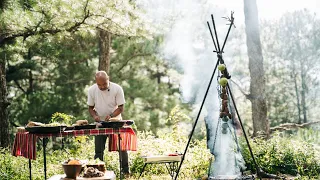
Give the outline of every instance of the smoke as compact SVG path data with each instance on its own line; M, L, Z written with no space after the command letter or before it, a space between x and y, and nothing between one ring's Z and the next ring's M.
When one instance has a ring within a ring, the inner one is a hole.
M194 104L194 119L199 110L199 106L203 99L209 83L210 78L213 72L217 59L216 53L213 53L214 47L207 25L208 20L212 25L211 14L214 14L220 44L222 45L226 35L229 26L226 26L227 21L220 17L230 16L231 11L224 10L215 5L216 1L194 0L178 0L174 1L166 0L142 0L138 2L147 12L148 18L151 18L152 22L158 26L165 35L163 46L161 51L166 59L183 71L183 77L180 82L180 89L183 101ZM221 134L221 124L217 126L219 117L220 103L218 98L217 83L217 71L215 77L209 91L203 111L202 115L206 124L207 130L208 143L211 153L215 155L215 159L212 176L223 175L238 175L240 171L236 163L235 158L240 156L240 162L243 156L235 153L234 138L232 135L233 127L229 122L228 134ZM225 48L224 59L227 64L231 61L228 53L232 53L232 49ZM218 127L217 134L215 133Z
M235 22L238 27L243 27L244 23L243 1L229 0L220 1L210 0L139 0L138 4L146 10L147 15L158 28L159 32L165 35L163 46L161 51L166 59L183 72L183 77L180 82L180 89L183 101L194 104L194 120L199 110L199 106L203 99L217 59L216 54L212 52L214 48L208 29L206 22L212 23L210 15L213 14L215 18L220 44L222 44L228 27L225 20L220 18L224 16L230 16L231 11L235 11ZM215 155L215 160L212 164L212 170L210 175L216 177L222 175L239 175L240 168L244 168L244 164L243 159L235 142L236 141L233 126L230 121L226 123L222 122L218 124L220 105L218 96L216 75L210 88L202 114L200 122L203 118L206 124L208 141L207 145L211 153ZM273 19L278 18L283 14L288 11L299 9L303 7L316 8L318 0L295 1L289 0L284 0L279 5L279 1L273 0L257 1L260 19ZM223 56L229 70L232 76L233 64L231 58L233 52L241 43L232 42L232 37L229 37ZM230 36L239 33L237 29L232 29ZM246 53L246 48L242 42L241 51ZM242 28L241 34L244 33ZM223 131L227 133L220 133Z

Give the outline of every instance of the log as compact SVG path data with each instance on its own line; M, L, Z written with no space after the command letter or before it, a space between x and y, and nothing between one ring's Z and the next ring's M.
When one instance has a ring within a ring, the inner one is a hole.
M311 125L315 124L320 123L320 121L315 121L311 122L299 124L297 123L285 123L278 126L272 127L270 129L270 133L277 131L285 131L294 129L303 128L309 127Z

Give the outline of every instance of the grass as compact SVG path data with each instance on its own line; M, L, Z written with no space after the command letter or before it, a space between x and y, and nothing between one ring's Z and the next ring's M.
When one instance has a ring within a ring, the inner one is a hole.
M277 134L269 140L255 139L251 139L250 143L257 161L261 167L269 173L280 174L286 174L297 179L319 179L320 169L319 150L314 142L310 140L312 133L308 133L308 141L297 135L286 136ZM144 164L141 156L150 155L163 155L175 152L183 152L188 138L178 132L160 134L156 137L148 132L138 132L138 151L134 151L129 153L130 168L132 175L129 179L137 179ZM70 158L87 159L92 159L94 155L94 145L93 137L80 136L82 137L68 138L65 147L61 149L61 139L52 140L48 143L47 154L47 178L57 174L63 174L62 162ZM190 145L179 175L179 179L201 179L207 172L211 155L207 149L206 144L206 138L199 140L193 140ZM29 179L28 159L21 157L13 157L9 149L0 149L0 180L25 180ZM151 180L160 180L171 179L164 165L148 165L142 179ZM37 160L32 160L32 172L33 180L40 180L44 179L43 156L43 152L41 148L41 144L39 141L38 145ZM119 164L118 153L105 151L105 160L107 170L113 170L118 176L119 170ZM245 143L242 143L242 153L247 164L247 170L254 172L254 166Z

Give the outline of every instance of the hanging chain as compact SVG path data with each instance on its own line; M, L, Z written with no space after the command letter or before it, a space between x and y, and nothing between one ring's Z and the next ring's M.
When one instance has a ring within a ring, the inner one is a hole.
M235 121L235 117L232 116L232 120L234 133L234 139L236 143L237 147L237 151L239 152L240 151L240 147L238 141L237 135L236 134ZM230 101L231 99L228 91L227 90L229 104L228 104L229 106L230 114L232 114L232 109ZM230 88L230 85L227 87Z
M221 88L219 84L220 73L218 70L217 81L217 86L216 88L218 92L219 106L219 113L221 109L221 102L220 98ZM219 118L216 128L213 145L213 152L214 154L214 150L216 142L216 141L218 134L218 130L220 123L221 119Z

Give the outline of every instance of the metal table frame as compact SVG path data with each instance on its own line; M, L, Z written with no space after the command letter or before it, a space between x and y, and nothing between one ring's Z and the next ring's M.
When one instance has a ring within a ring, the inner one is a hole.
M162 161L158 161L146 162L143 167L138 178L139 180L141 176L145 169L148 164L165 164L166 168L168 171L168 172L172 178L173 180L174 178L174 177L177 172L179 166L179 162L180 162L182 161L172 160L166 160Z

